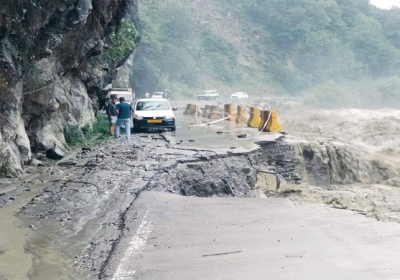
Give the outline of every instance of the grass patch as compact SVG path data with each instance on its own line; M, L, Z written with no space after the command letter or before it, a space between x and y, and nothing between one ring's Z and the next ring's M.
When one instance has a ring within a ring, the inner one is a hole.
M95 122L91 125L92 124L87 124L81 128L77 126L68 126L64 128L64 136L67 144L72 148L87 147L91 147L100 144L105 141L109 138L109 123L106 117L102 115L98 115Z

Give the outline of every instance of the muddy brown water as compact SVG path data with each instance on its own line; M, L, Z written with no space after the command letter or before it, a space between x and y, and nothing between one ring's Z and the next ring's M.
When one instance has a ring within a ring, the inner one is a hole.
M8 277L11 279L16 279L25 280L29 279L27 275L32 267L33 258L31 254L25 250L24 245L31 232L31 230L22 227L21 223L15 216L19 209L30 201L35 195L32 191L31 193L27 193L21 197L16 202L0 211L1 230L0 233L0 276Z
M43 189L50 185L52 180L57 180L65 177L68 174L56 175L51 175L53 167L46 171L42 168L26 174L12 183L7 185L3 188L3 192L13 192L12 197L12 202L0 209L0 219L1 223L0 238L0 279L7 279L24 280L33 279L32 270L34 262L33 254L30 249L25 246L34 233L34 228L28 227L16 216L20 210L39 194L42 193ZM62 257L60 253L59 258Z

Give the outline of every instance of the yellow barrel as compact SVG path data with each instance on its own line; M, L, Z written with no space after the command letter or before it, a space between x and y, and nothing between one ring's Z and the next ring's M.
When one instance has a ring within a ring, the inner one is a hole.
M260 121L260 110L256 107L250 107L250 117L247 124L248 127L257 128L259 127Z
M246 112L246 107L244 106L239 106L241 105L237 106L237 112L236 123L242 124L246 124L248 120Z

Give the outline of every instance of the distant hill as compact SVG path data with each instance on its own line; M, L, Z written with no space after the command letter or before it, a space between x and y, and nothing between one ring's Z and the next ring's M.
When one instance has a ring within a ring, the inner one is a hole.
M367 105L389 105L399 101L400 83L398 76L400 65L400 9L380 10L369 4L368 0L248 0L244 1L230 0L166 0L155 2L141 1L140 16L142 24L141 44L138 49L133 68L131 79L133 86L139 94L168 87L181 96L193 96L202 89L217 88L226 95L234 91L248 91L252 96L285 95L307 96L313 104L324 106Z

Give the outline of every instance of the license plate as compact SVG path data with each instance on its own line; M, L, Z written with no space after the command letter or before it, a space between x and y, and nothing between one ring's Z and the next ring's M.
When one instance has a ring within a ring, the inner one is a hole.
M162 123L162 120L155 119L157 120L147 120L147 123L154 123L152 124L157 123Z

